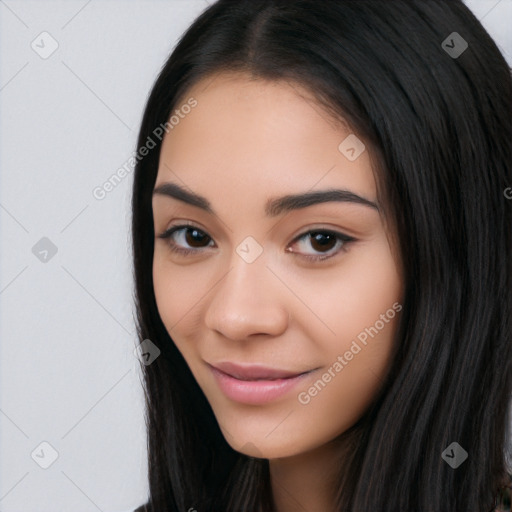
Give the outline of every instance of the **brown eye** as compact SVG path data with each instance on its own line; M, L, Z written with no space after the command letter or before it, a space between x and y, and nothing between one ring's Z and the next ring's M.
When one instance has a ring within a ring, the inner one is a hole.
M347 250L346 245L357 240L342 233L328 230L312 230L304 233L295 239L293 245L302 245L306 242L313 251L313 254L301 250L297 251L293 250L288 252L296 253L300 257L312 262L319 262L331 258L339 253ZM174 226L157 236L162 239L168 239L168 247L174 252L183 255L196 255L201 253L207 247L212 247L213 239L203 231L192 225L181 225Z
M308 233L311 238L312 243L311 245L315 250L320 252L325 250L327 251L331 249L336 245L337 241L337 237L331 233L319 231L317 232L312 232Z
M195 228L187 228L185 231L185 242L193 247L202 247L205 239L208 243L209 237L199 230Z
M202 231L194 226L186 225L181 225L179 226L174 226L157 236L162 239L168 239L168 243L169 247L172 251L186 255L199 252L204 248L208 246L208 243L213 240Z
M346 251L349 243L356 241L355 239L339 232L324 230L312 230L301 235L295 240L294 244L305 246L309 245L313 249L313 253L309 253L301 250L291 252L297 253L301 257L314 262L325 260L337 255L340 251Z

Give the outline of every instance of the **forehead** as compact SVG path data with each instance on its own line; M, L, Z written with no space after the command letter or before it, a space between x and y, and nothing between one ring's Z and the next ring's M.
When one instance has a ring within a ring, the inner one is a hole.
M227 200L229 190L236 187L238 193L268 196L269 189L286 193L299 192L315 188L344 187L372 199L376 198L376 188L368 151L364 151L356 160L350 162L338 147L352 133L343 120L336 121L314 98L309 91L294 83L256 79L241 73L222 73L202 79L187 91L173 109L174 114L192 98L197 102L196 106L179 116L179 122L165 136L161 151L157 182L181 180L195 191L207 196L215 191L225 190Z

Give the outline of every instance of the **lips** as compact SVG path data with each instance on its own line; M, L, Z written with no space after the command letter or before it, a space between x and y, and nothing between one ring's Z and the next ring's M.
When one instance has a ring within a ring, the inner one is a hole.
M244 366L229 362L220 362L209 366L211 366L224 373L239 380L247 381L268 380L287 379L295 377L308 372L308 370L302 371L293 371L281 369L276 369L259 365Z
M279 399L283 399L290 395L291 391L304 382L314 370L302 371L294 371L267 367L260 365L242 366L234 363L222 362L214 365L207 364L218 387L229 401L238 403L261 406Z

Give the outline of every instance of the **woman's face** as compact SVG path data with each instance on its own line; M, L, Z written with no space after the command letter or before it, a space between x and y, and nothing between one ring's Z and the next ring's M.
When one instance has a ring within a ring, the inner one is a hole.
M198 83L186 95L163 142L153 200L155 239L153 274L156 302L163 322L207 398L228 443L237 451L265 458L287 457L320 447L348 429L361 417L383 381L398 323L403 288L400 266L394 258L384 223L377 207L376 186L368 153L350 131L335 124L303 88L288 83L253 80L242 74L221 74ZM254 364L278 371L241 374L227 367L223 368L240 379L217 373L210 367L232 362L246 369ZM159 237L165 230L186 224L165 239ZM172 246L190 253L172 252Z

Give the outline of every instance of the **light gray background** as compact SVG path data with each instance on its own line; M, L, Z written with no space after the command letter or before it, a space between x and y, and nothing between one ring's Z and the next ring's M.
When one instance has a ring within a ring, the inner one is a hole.
M46 512L131 511L147 499L146 448L139 363L132 351L138 343L134 333L129 232L132 172L101 201L92 195L132 154L146 97L159 70L180 35L208 4L207 0L84 0L78 1L0 0L0 229L1 239L0 296L0 435L0 511L5 512ZM512 0L472 0L467 2L494 38L512 65ZM45 236L58 250L43 263L31 250ZM41 442L46 441L58 452L58 459L46 470L34 462L49 460L50 452ZM58 44L57 50L45 60L31 48L32 41L40 53L51 49L51 40L39 34L46 31Z

